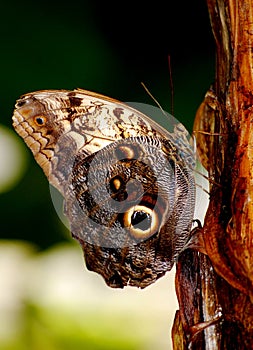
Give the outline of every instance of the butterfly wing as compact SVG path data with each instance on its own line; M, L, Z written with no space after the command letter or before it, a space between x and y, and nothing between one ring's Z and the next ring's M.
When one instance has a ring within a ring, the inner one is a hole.
M32 151L37 162L41 166L49 180L65 197L65 212L70 222L72 235L79 241L84 251L86 263L88 268L101 274L110 287L123 287L128 284L144 288L171 269L177 257L187 243L193 216L195 196L195 185L192 173L193 159L193 152L186 138L186 131L181 124L176 124L173 132L169 132L140 112L119 101L87 91L78 89L73 91L59 90L50 90L40 91L22 96L17 102L13 117L14 127L17 132L24 140Z

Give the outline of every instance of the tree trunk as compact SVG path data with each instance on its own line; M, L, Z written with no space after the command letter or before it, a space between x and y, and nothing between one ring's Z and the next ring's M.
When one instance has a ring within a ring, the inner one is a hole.
M216 45L216 72L215 83L207 94L196 115L194 128L200 159L210 173L210 202L202 231L207 256L190 249L181 256L177 267L176 286L180 309L176 315L172 333L174 349L253 349L253 0L207 0L211 23Z

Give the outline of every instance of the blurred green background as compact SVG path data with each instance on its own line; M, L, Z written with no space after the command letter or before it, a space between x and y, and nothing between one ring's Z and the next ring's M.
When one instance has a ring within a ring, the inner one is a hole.
M21 94L42 89L73 89L78 87L104 94L120 100L154 104L140 83L144 82L166 111L171 112L171 93L174 97L174 115L191 130L195 112L214 78L214 47L205 0L164 2L160 0L154 2L130 1L117 3L87 0L73 2L45 0L41 2L13 0L1 3L0 40L1 45L0 124L0 271L1 275L0 310L0 349L149 349L169 349L170 328L168 311L176 301L169 293L173 291L173 277L148 288L148 292L134 289L130 291L113 291L106 287L100 278L84 270L81 252L56 214L50 198L48 182L24 144L12 130L11 119L15 101ZM172 94L168 64L168 56L170 56L174 90ZM69 284L74 288L63 297ZM75 255L79 261L72 266ZM76 280L71 280L81 268ZM42 296L48 296L47 301L41 301ZM82 289L81 284L92 286ZM60 278L62 272L67 274Z

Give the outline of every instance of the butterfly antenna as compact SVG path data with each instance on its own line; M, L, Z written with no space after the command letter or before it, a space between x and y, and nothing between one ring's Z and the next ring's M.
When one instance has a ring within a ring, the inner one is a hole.
M142 81L141 84L147 93L153 100L165 116L167 117L167 114L166 113L159 102L158 101L152 94L148 89L144 83Z

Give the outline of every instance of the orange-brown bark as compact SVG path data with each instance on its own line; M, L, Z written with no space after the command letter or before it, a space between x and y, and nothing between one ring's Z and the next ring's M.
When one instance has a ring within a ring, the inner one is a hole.
M206 216L203 231L208 267L201 264L203 257L197 253L192 253L199 262L198 269L194 274L196 280L200 279L199 288L200 300L192 310L198 314L198 323L205 328L202 332L198 327L198 332L202 333L201 346L193 339L192 330L199 326L194 324L196 318L189 316L188 307L185 303L187 291L182 292L184 280L188 278L184 264L183 258L179 261L176 284L180 307L180 316L177 316L177 323L182 323L180 336L185 337L185 345L180 347L174 342L174 349L187 349L190 343L192 348L201 349L209 348L216 349L251 349L253 342L253 0L207 0L211 23L216 44L216 75L214 85L197 112L194 128L197 139L199 154L204 164L208 169L211 179L210 203ZM215 327L208 338L208 320L202 310L209 309L210 304L216 307L212 308ZM220 308L222 315L219 320L215 316L215 312ZM174 340L178 334L174 326L173 335ZM205 284L201 278L202 274L206 274ZM187 289L191 285L193 280L189 279ZM213 265L215 272L210 270ZM202 322L206 322L207 328Z

